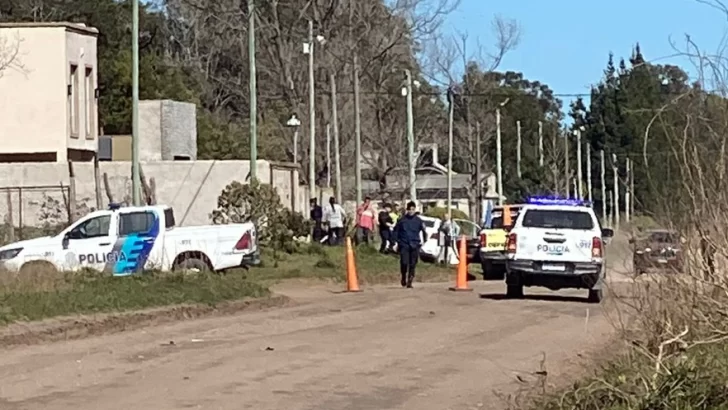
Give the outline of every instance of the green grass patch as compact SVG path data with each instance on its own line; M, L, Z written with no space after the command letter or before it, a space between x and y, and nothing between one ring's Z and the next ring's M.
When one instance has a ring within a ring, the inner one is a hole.
M67 315L120 312L175 305L190 304L214 305L222 302L267 296L269 285L288 279L319 279L341 282L345 281L345 247L326 247L318 245L298 245L294 253L277 252L274 259L272 252L266 251L263 256L263 265L247 270L235 270L220 274L215 273L205 274L161 272L150 272L128 277L116 277L92 271L72 272L56 272L43 267L26 274L0 273L0 325L20 321L32 321ZM399 263L396 255L382 255L372 246L360 246L355 250L357 269L362 284L390 283L399 282ZM418 281L440 281L450 279L455 272L452 268L422 263L418 267Z
M31 283L7 284L0 291L0 324L7 324L16 321L31 321L54 317L81 314L120 312L173 305L194 304L215 305L222 302L247 298L254 298L268 295L268 289L249 280L237 272L226 275L210 274L193 274L149 272L143 275L127 277L114 277L97 273L85 273L78 275L61 274L54 280L48 279L42 282L42 286L34 288Z
M536 403L532 409L548 410L728 410L728 344L722 343L709 345L700 345L675 354L663 361L663 365L658 372L654 361L636 350L628 354L608 362L600 367L593 377L576 383L570 388Z

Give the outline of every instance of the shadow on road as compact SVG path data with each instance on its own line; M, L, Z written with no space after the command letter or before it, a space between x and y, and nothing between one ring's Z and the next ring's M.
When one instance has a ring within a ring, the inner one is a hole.
M497 301L515 301L522 300L543 301L566 302L570 302L587 303L587 298L585 297L568 296L558 295L538 294L524 295L524 297L520 299L514 299L506 297L506 295L502 293L486 293L478 295L481 299L485 299Z

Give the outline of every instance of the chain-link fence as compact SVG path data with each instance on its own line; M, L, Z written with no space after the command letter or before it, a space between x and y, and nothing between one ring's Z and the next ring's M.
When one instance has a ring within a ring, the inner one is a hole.
M3 217L0 227L0 240L3 244L37 237L55 234L70 221L69 202L70 186L61 184L53 186L48 185L28 186L10 186L0 187L0 213Z

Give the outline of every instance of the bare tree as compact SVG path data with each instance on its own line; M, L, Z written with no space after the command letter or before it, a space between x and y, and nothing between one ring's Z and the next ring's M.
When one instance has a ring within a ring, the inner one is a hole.
M489 155L487 150L475 151L475 143L474 126L477 121L481 124L482 148L487 147L489 139L495 132L495 121L494 114L496 106L502 102L489 98L478 98L474 95L487 95L499 88L500 84L487 75L499 67L505 55L517 47L521 33L518 21L497 16L492 19L493 46L489 49L481 45L480 41L476 41L474 51L468 48L470 41L468 33L458 33L452 36L433 39L428 45L425 55L428 79L444 88L454 85L458 85L463 94L455 102L459 107L459 121L455 124L454 155L464 161L465 172L471 177L468 192L469 207L473 213L476 209L478 186L484 182L476 180L476 166L479 154L484 179L493 168L493 156Z

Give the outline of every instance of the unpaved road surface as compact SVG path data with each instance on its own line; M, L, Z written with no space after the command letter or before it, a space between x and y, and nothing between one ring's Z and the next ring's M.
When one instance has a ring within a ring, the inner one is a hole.
M0 410L131 410L212 409L300 410L471 409L499 409L507 406L501 397L536 382L544 355L549 381L578 373L580 359L605 345L613 327L604 312L611 304L590 305L583 302L586 291L543 292L531 289L526 300L502 300L503 283L471 282L474 292L456 293L447 291L448 284L422 284L411 290L389 286L370 288L359 294L336 294L326 285L311 288L291 287L280 290L297 301L295 305L286 308L191 321L87 339L5 349L0 355Z

